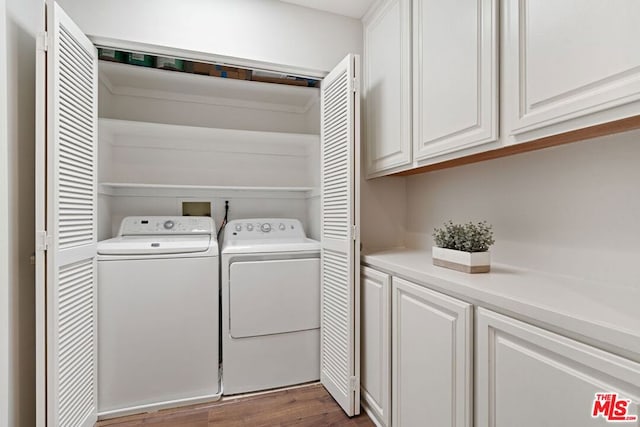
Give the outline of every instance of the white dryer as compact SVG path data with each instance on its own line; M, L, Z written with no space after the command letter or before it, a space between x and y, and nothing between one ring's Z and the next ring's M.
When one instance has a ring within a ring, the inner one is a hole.
M234 220L226 224L221 256L222 316L222 358L224 394L233 394L268 389L318 380L320 367L320 243L306 237L302 224L297 219L256 219Z
M219 256L215 224L209 217L127 217L122 222L118 237L98 243L98 410L101 418L203 401L219 396Z

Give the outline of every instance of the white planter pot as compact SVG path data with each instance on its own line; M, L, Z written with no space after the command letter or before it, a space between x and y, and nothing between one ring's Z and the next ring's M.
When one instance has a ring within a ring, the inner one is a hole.
M490 271L490 252L467 252L442 248L434 246L432 249L432 256L434 265L451 269L468 273L484 273Z

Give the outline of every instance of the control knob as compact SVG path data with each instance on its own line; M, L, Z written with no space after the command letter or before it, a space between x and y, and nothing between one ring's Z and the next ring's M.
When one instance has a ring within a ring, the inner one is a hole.
M253 226L252 224L247 224L246 227L248 231L252 231L254 227Z
M171 220L168 220L163 223L164 229L169 230L173 229L175 225L175 222Z
M269 223L265 223L261 225L261 231L267 233L271 231L271 225Z
M239 232L242 230L242 226L241 224L237 224L235 227L235 229L238 233Z
M287 228L286 227L284 223L280 223L279 225L279 229L282 231L283 231Z

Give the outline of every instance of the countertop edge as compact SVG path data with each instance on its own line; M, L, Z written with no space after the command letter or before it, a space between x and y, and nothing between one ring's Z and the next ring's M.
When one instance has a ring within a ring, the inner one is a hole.
M640 332L623 325L612 323L593 312L591 318L577 317L571 314L570 306L564 311L560 303L553 309L526 301L516 295L497 295L482 288L468 285L444 276L451 273L445 270L441 276L427 271L420 271L396 260L404 254L424 253L425 262L431 263L429 251L422 251L403 249L368 253L361 256L361 264L416 283L431 289L534 325L635 361L640 363ZM524 274L534 275L536 280L543 278L553 281L553 276L540 275L520 269L515 269ZM388 260L394 256L395 261ZM638 309L640 313L640 300Z

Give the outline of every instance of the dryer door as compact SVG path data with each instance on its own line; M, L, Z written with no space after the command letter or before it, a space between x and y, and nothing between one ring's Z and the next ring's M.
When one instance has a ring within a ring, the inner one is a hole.
M299 259L235 262L230 266L230 299L229 303L230 331L232 338L242 338L299 331L320 328L320 261L318 257L309 259Z

